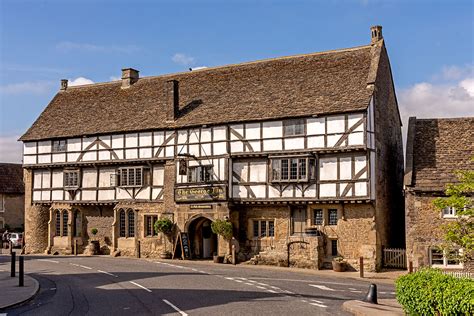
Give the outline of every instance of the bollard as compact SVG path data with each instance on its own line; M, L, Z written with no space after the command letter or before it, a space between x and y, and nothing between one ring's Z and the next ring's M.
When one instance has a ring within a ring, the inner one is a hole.
M11 277L15 277L15 264L16 254L17 253L13 252L11 254Z
M232 245L232 264L235 265L236 265L236 258L235 245Z
M364 278L364 267L363 258L361 255L360 260L360 278Z
M408 272L409 274L413 273L413 263L414 262L410 261L408 263Z
M376 284L370 284L369 289L367 293L366 298L362 301L374 304L378 304L377 299L377 288Z
M140 241L139 239L137 242L137 247L136 251L137 249L136 257L139 258L141 257L141 248L140 250L141 246Z
M8 242L9 251L10 255L13 253L13 246L11 241Z
M78 252L77 250L78 242L76 238L74 241L74 255L77 256Z
M19 256L19 287L23 287L24 285L24 256Z

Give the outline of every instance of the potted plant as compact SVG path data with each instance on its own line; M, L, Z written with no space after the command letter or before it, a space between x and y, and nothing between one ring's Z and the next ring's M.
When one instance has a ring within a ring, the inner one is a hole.
M232 223L226 220L225 220L218 219L211 223L211 228L212 232L223 237L226 241L230 242L233 236L233 228ZM214 262L218 263L222 263L224 259L224 256L222 256L214 255Z
M161 218L157 220L154 224L154 228L157 233L162 233L168 238L169 238L172 232L174 225L174 224L169 218L165 217L166 218ZM171 252L167 250L167 244L166 239L165 237L164 244L165 248L163 252L160 254L160 258L163 259L170 259L172 256Z
M342 256L338 256L333 258L332 263L333 271L338 272L344 272L346 269L346 263L343 257Z

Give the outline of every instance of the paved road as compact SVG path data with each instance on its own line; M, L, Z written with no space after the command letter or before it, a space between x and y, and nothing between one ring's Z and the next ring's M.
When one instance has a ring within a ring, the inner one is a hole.
M348 315L340 309L345 300L364 298L369 284L364 281L329 277L271 267L235 266L203 262L97 257L50 256L46 257L30 256L25 259L25 270L40 282L41 289L37 297L25 305L5 311L10 315L142 315L148 314L179 315L333 315ZM380 298L394 298L394 285L378 284ZM0 268L8 269L8 262L0 262Z

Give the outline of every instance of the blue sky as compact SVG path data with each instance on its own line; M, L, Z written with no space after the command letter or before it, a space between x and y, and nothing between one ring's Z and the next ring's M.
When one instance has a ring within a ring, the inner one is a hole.
M222 65L266 58L364 45L370 42L369 26L377 24L382 25L391 62L400 108L405 124L408 116L429 117L448 117L474 115L474 77L473 73L474 1L385 1L367 0L341 1L134 1L0 0L0 161L21 162L21 150L15 140L31 125L57 91L61 77L78 84L109 81L119 77L121 68L132 67L139 70L142 77L186 70L190 67Z

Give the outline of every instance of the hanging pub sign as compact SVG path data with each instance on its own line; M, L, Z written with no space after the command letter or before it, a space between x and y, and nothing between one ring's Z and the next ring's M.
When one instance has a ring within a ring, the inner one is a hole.
M179 162L179 175L186 175L187 173L187 161L184 159L180 159Z
M226 191L226 186L213 186L211 187L195 187L175 188L175 202L183 202L206 201L221 201L226 200L227 196Z

